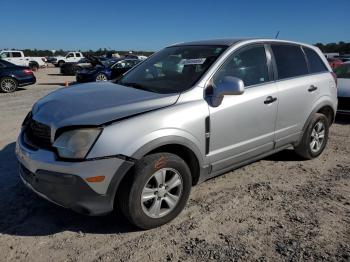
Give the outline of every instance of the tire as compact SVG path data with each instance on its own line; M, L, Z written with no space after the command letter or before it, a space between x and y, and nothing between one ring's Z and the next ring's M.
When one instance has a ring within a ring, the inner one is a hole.
M329 120L326 116L322 114L316 113L311 120L305 130L302 138L298 145L295 148L295 152L300 156L305 159L312 159L318 157L323 151L326 146L328 140L329 128Z
M61 67L65 62L61 60L58 62L58 67Z
M107 76L103 73L99 73L96 77L95 81L97 82L104 81L108 81L108 80Z
M166 153L158 153L146 156L136 163L133 173L128 176L121 184L117 196L120 209L123 215L135 226L142 229L149 229L161 226L172 220L182 211L186 204L191 190L192 180L190 170L184 160L174 154ZM164 177L161 186L157 181ZM165 176L160 175L165 173Z
M17 90L18 86L18 83L16 79L9 77L5 77L0 79L0 88L1 92L7 93L11 93Z

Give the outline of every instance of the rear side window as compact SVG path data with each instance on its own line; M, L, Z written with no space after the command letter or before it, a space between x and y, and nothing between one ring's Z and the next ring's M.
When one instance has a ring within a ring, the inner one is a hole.
M217 72L214 76L213 80L215 85L218 85L226 76L230 76L240 78L244 83L245 87L264 83L269 81L269 76L268 71L267 60L264 45L255 45L253 46L245 47L231 55L224 64Z
M317 53L313 50L309 48L305 47L303 47L303 49L307 57L308 61L309 69L310 73L316 73L328 71L327 67L325 65L322 60Z
M272 44L271 47L274 54L277 66L278 75L278 79L283 79L300 76L308 74L307 64L303 53L301 47L293 45L286 45Z
M21 53L19 52L12 52L12 57L21 57Z

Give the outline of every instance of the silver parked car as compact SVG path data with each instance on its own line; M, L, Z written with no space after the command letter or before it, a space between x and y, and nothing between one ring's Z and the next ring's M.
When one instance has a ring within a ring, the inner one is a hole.
M340 114L350 114L350 62L346 62L335 69L334 70L338 78L338 108L337 113Z
M27 186L46 199L84 214L99 215L118 209L136 226L146 229L162 225L176 217L184 208L193 185L292 146L300 156L310 160L321 154L326 145L330 126L333 122L337 106L337 93L335 76L319 49L313 46L287 41L263 39L225 39L176 44L159 51L129 71L116 82L90 83L57 90L38 101L25 119L17 142L16 151L20 165L20 177Z

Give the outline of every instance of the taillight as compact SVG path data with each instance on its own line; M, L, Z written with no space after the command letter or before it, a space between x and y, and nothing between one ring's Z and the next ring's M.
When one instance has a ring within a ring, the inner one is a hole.
M23 72L24 74L29 75L33 74L33 71L29 69L24 69Z
M336 89L337 87L337 75L333 72L331 72L332 75L336 84Z

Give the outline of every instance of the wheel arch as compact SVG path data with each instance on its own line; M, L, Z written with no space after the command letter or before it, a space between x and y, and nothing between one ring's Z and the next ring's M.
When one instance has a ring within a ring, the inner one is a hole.
M308 117L304 124L299 140L297 144L299 143L299 142L302 138L303 134L308 126L313 117L315 113L320 113L325 115L329 120L329 125L330 125L334 122L336 110L334 110L334 105L333 107L332 102L327 99L328 100L324 100L316 105L311 112Z
M191 141L183 137L172 136L170 137L165 137L159 138L148 143L143 146L134 153L132 157L136 159L140 159L145 156L154 153L165 152L174 154L178 156L183 159L190 168L193 182L195 186L198 182L205 165L203 157L201 152L197 146Z

